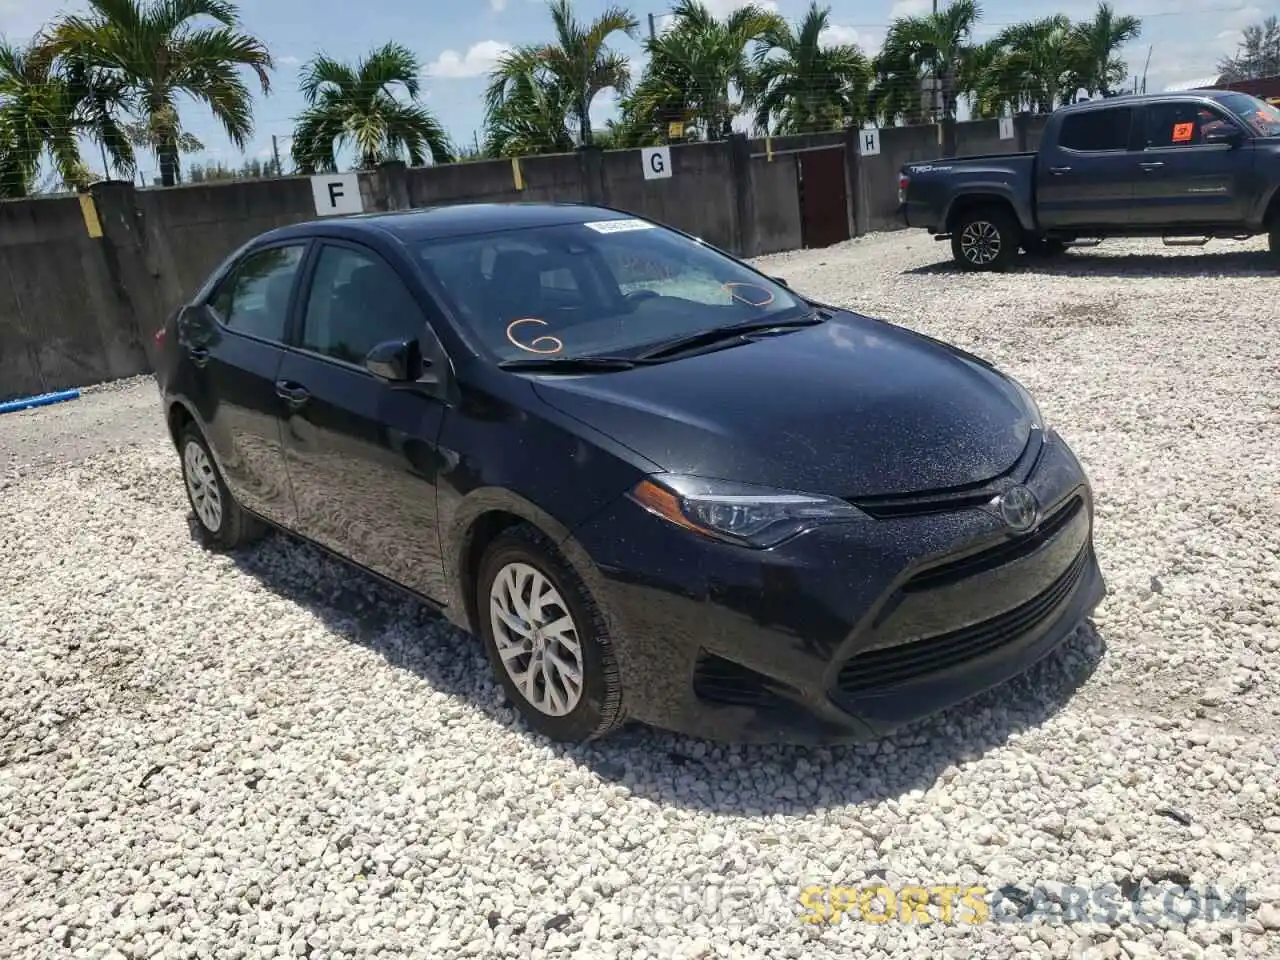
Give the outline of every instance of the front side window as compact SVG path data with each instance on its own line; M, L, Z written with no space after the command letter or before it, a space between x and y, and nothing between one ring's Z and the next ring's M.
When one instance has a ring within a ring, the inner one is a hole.
M1254 96L1233 92L1220 97L1219 102L1242 120L1253 135L1266 137L1280 136L1280 109Z
M1153 103L1147 107L1144 123L1144 145L1146 149L1203 145L1206 135L1227 130L1236 125L1220 111L1201 103L1185 101Z
M415 299L397 273L377 254L346 247L325 245L319 253L303 320L302 346L310 351L360 366L374 346L389 340L409 340L421 338L425 327L425 318Z
M432 241L420 247L421 264L447 296L451 309L498 360L525 359L540 356L630 355L660 341L737 323L799 316L811 308L786 289L700 243L646 221L617 219L532 228Z
M1127 106L1089 110L1070 114L1064 117L1059 136L1059 145L1065 148L1078 151L1093 152L1126 150L1128 146L1132 113L1132 109Z
M209 304L223 324L235 331L273 341L284 341L290 297L305 248L303 244L273 247L252 253L234 268L219 286Z

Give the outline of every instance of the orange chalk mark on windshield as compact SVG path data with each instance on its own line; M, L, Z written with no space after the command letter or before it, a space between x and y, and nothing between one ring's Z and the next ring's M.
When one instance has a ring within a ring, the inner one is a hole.
M536 337L528 343L523 343L516 339L513 332L515 328L523 324L534 324L544 326L548 325L545 320L534 318L522 318L510 322L506 329L507 339L515 346L525 351L537 354L555 354L563 351L564 345L560 338L550 335L543 335ZM553 345L549 347L542 347L538 345L548 341Z

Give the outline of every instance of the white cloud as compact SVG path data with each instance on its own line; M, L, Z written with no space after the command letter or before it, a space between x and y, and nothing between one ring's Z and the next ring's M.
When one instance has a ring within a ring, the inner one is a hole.
M507 4L507 0L489 0L489 7L495 12L501 12L505 10Z
M710 12L718 18L726 16L739 8L747 5L748 0L703 0L704 4ZM769 12L778 12L778 3L773 0L755 0L755 5Z
M820 43L828 46L851 45L860 45L860 39L859 32L854 28L837 24L830 24L822 33L819 38Z
M492 70L499 58L512 49L510 44L492 40L486 40L472 45L463 55L453 50L446 50L433 62L427 66L425 72L429 77L451 79L480 76Z
M300 58L294 55L285 55L277 58L277 63L286 66L295 66L301 63Z

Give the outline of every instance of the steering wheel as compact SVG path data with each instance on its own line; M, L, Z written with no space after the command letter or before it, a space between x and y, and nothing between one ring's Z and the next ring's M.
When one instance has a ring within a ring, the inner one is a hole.
M638 303L644 300L661 296L659 292L646 288L642 288L630 292L625 295L625 299L631 303Z

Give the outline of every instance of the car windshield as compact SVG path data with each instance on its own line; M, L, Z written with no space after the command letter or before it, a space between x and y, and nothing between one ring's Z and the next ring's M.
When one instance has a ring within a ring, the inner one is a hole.
M1246 94L1233 92L1222 97L1219 102L1242 119L1253 134L1259 136L1280 136L1280 109L1257 98Z
M450 307L498 361L633 355L654 344L729 325L794 319L812 309L792 293L701 243L640 219L610 219L591 222L545 226L430 241L419 248L420 263L446 294Z

